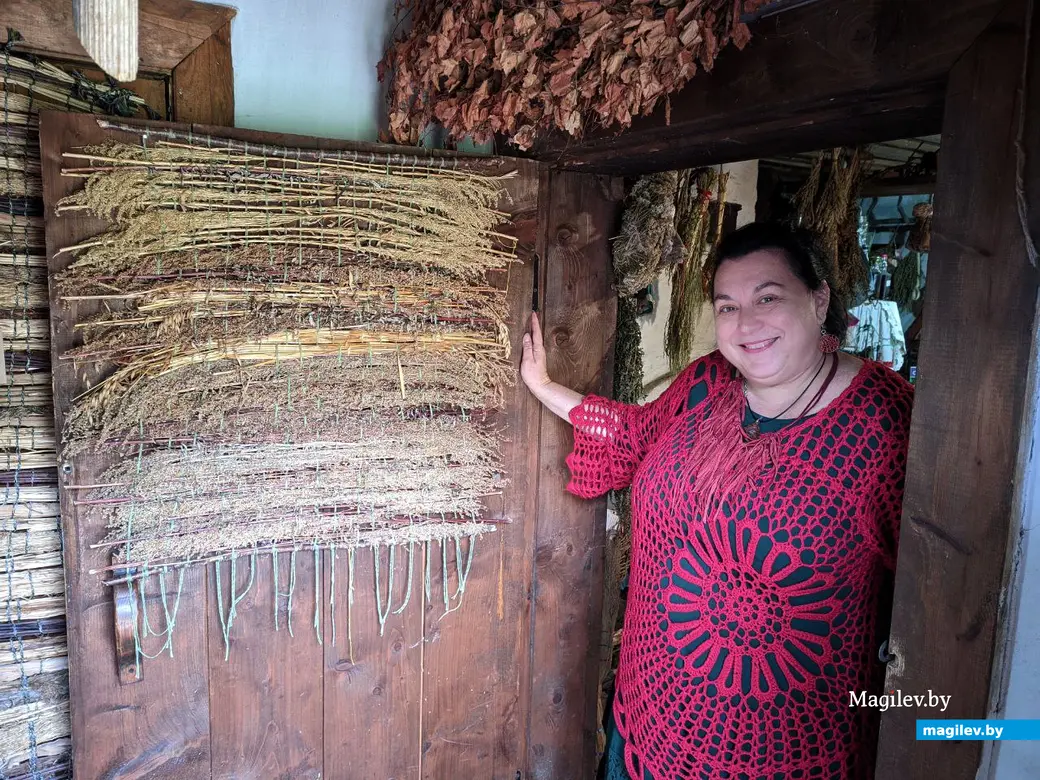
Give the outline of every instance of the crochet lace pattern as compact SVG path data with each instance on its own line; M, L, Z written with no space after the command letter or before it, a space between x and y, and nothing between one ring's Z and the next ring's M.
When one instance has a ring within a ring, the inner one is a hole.
M655 402L635 407L590 394L571 413L576 446L566 460L573 476L567 490L585 498L633 484L633 544L629 594L617 680L616 719L626 742L626 762L632 778L709 780L869 780L873 775L877 712L850 706L849 691L880 692L884 668L876 659L876 618L881 569L894 569L900 518L913 387L881 363L866 360L849 387L817 414L748 443L739 435L744 403L730 364L716 351L690 365ZM707 383L707 397L688 409L689 389L699 382Z

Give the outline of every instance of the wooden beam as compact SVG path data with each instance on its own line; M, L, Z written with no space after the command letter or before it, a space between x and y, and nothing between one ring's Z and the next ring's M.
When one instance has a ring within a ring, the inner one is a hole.
M755 11L749 13L745 13L740 17L742 22L747 24L757 20L766 18L820 1L821 0L774 0Z
M867 181L862 185L860 193L861 197L870 197L903 196L926 194L932 194L935 190L936 182L934 177L921 177L914 179L879 179Z
M751 43L742 51L731 48L721 53L712 74L700 73L672 98L670 124L666 123L664 100L652 116L635 118L631 128L620 133L594 133L581 143L555 137L535 148L535 157L567 169L628 175L714 163L718 163L938 132L941 121L946 77L951 66L997 14L1004 0L909 0L897 4L884 0L824 0L755 23Z
M170 73L181 61L233 18L237 11L230 7L186 0L140 0L139 17L139 43L140 71L155 73ZM5 0L0 15L0 27L13 27L25 37L24 49L45 56L87 63L92 63L73 29L72 3L68 0Z
M929 707L888 709L882 719L876 777L906 780L974 780L979 766L982 741L916 741L917 718L984 718L988 715L995 642L1007 596L1006 550L1018 535L1012 527L1012 503L1040 281L1040 272L1030 261L1016 197L1016 143L1024 110L1030 131L1021 135L1027 176L1035 182L1040 149L1035 123L1040 116L1040 89L1033 79L1023 105L1019 94L1025 56L1031 73L1040 73L1040 46L1035 21L1031 48L1026 54L1026 0L1013 0L951 69L936 195L917 385L912 422L890 644L896 659L889 664L885 690L952 695L945 713ZM1040 202L1033 196L1025 205L1027 222L1036 231Z

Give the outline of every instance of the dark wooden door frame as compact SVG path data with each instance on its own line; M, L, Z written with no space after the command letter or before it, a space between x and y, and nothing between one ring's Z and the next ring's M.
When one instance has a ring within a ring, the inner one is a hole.
M539 159L570 170L627 175L760 158L765 156L939 132L950 70L997 15L1008 0L817 0L752 24L753 38L742 52L731 47L720 54L712 72L695 76L682 91L671 96L669 113L661 100L652 116L637 116L628 130L592 132L578 143L561 135L544 140L533 150Z
M994 711L1005 676L998 647L1007 631L1010 577L1017 547L1016 478L1021 474L1023 422L1031 418L1029 378L1040 276L1027 248L1040 237L1040 37L1032 0L908 0L823 0L759 23L745 52L724 52L712 76L696 78L672 99L670 125L661 110L619 134L601 133L576 144L554 139L537 149L538 158L568 170L627 175L942 131L943 136L919 373L912 427L891 640L896 659L889 665L886 688L912 693L952 694L948 711L890 709L882 720L877 777L886 780L973 780L982 759L982 742L937 743L916 741L916 718L983 718Z

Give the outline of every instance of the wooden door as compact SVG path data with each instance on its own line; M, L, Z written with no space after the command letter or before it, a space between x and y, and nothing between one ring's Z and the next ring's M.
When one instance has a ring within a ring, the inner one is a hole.
M507 393L499 418L506 434L502 460L510 480L502 495L487 499L486 512L503 523L483 539L473 561L462 608L444 615L436 566L429 601L422 587L401 614L389 614L381 633L376 619L374 554L359 550L354 570L356 600L347 615L343 550L334 565L329 550L298 556L295 637L273 628L272 562L256 566L256 582L239 605L227 657L216 605L222 600L212 566L191 566L184 582L171 655L143 662L138 680L134 659L117 664L114 594L96 572L107 566L100 528L78 509L76 485L96 484L104 465L96 454L80 454L61 464L61 507L65 538L74 765L77 778L573 778L590 776L593 768L604 503L582 502L564 493L569 435L566 423L550 418L518 382ZM584 392L606 392L610 385L614 298L609 286L609 240L621 199L615 181L577 174L552 174L542 165L524 160L458 158L458 166L476 171L513 172L500 207L510 218L499 230L519 239L519 257L506 278L513 364L519 366L520 340L533 298L544 307L553 377ZM63 152L86 145L141 136L99 126L93 117L51 113L41 117L48 253L52 277L69 262L58 250L98 233L104 224L79 212L55 214L54 204L78 187L77 179L61 175ZM89 314L89 304L61 301L51 287L56 422L61 431L71 402L97 376L60 358L79 338L71 326ZM200 126L147 123L148 128L299 148L401 154L394 148ZM404 588L407 555L396 556L397 587ZM283 586L290 574L288 555L278 563ZM381 560L385 588L389 561L384 547ZM331 642L334 618L340 627L338 641ZM350 648L343 635L350 617ZM339 580L332 591L333 565Z

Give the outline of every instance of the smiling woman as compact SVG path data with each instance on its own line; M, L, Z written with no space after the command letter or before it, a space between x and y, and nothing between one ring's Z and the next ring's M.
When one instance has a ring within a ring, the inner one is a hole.
M811 234L755 223L733 233L718 247L711 288L719 349L683 370L661 397L642 407L565 389L548 378L537 317L524 341L522 375L529 388L550 410L574 424L575 448L566 460L573 476L567 490L586 498L631 485L633 489L633 545L629 592L613 712L613 746L625 755L608 778L786 779L861 780L872 778L877 730L876 711L849 708L848 691L881 691L884 667L873 658L887 628L877 622L882 576L894 569L912 398L912 386L882 364L836 351L848 325L844 305Z

